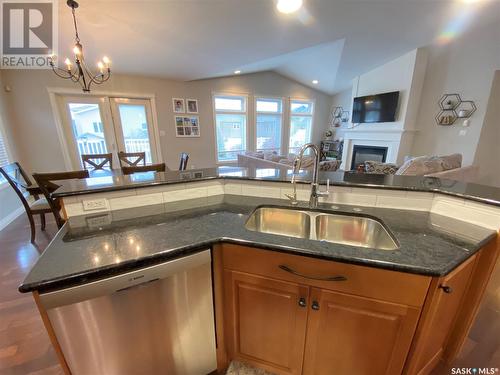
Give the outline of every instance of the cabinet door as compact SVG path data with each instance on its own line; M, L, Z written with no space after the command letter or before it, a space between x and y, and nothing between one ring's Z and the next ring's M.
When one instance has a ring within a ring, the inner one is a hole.
M264 277L225 270L225 307L226 327L229 357L245 361L278 374L301 374L309 300L308 299L309 288L298 284L279 281Z
M304 374L309 375L364 375L401 374L402 369L413 337L419 314L419 309L403 305L313 288L311 294L311 308L309 316L304 362Z
M427 374L434 368L441 358L449 335L454 325L464 294L469 283L470 277L474 266L475 256L464 263L447 276L433 280L429 293L429 300L422 314L412 351L406 369L406 374Z

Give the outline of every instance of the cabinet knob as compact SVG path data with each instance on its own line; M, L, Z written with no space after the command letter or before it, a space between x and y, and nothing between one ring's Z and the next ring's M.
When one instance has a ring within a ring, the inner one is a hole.
M300 298L298 303L300 307L306 307L306 299L303 297Z
M440 287L445 293L450 294L454 291L453 290L451 287L443 285L439 285L439 289Z
M318 302L317 301L313 301L311 307L314 310L319 310L320 308L320 306Z

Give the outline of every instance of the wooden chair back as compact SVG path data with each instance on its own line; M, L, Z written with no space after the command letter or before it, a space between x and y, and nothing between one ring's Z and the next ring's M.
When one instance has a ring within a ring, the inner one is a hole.
M60 186L56 184L55 185L54 181L71 179L83 179L89 177L89 170L80 170L76 171L65 172L47 173L36 173L32 175L44 195L54 215L57 224L60 229L64 223L64 219L60 215L61 206L59 200L53 198L52 193Z
M122 173L125 175L129 175L134 173L143 172L151 172L149 171L158 172L165 172L166 168L166 167L165 163L161 163L159 164L153 164L144 166L140 166L122 167Z
M11 163L0 168L0 173L11 186L21 201L28 214L31 210L25 194L26 192L26 188L32 185L28 175L26 173L22 168L18 162ZM37 199L39 197L34 197Z
M183 152L182 152L180 156L180 163L179 170L182 171L186 170L187 168L187 164L189 159L189 155L187 153Z
M132 152L128 153L121 151L118 153L118 157L120 162L120 166L123 167L123 166L130 167L141 166L139 165L145 166L146 164L145 158L147 153L143 152Z
M104 154L82 154L81 156L84 169L87 170L90 168L92 170L102 170L106 169L113 170L112 162L113 160L112 153L106 153Z

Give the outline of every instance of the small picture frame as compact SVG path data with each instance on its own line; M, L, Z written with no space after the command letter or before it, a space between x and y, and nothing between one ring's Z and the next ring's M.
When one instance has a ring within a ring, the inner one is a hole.
M200 137L200 133L199 116L191 116L185 115L183 116L174 116L174 120L176 131L176 137Z
M186 103L187 113L192 114L197 114L198 112L198 100L196 99L186 99Z
M173 108L174 113L185 113L185 102L183 98L172 98L172 102Z

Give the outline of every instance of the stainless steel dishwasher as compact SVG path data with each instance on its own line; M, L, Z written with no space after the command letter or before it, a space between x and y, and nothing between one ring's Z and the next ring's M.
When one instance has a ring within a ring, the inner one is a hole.
M210 250L205 251L157 265L86 284L39 295L40 299L47 312L69 367L73 375L122 375L161 374L204 375L216 370L216 357Z

